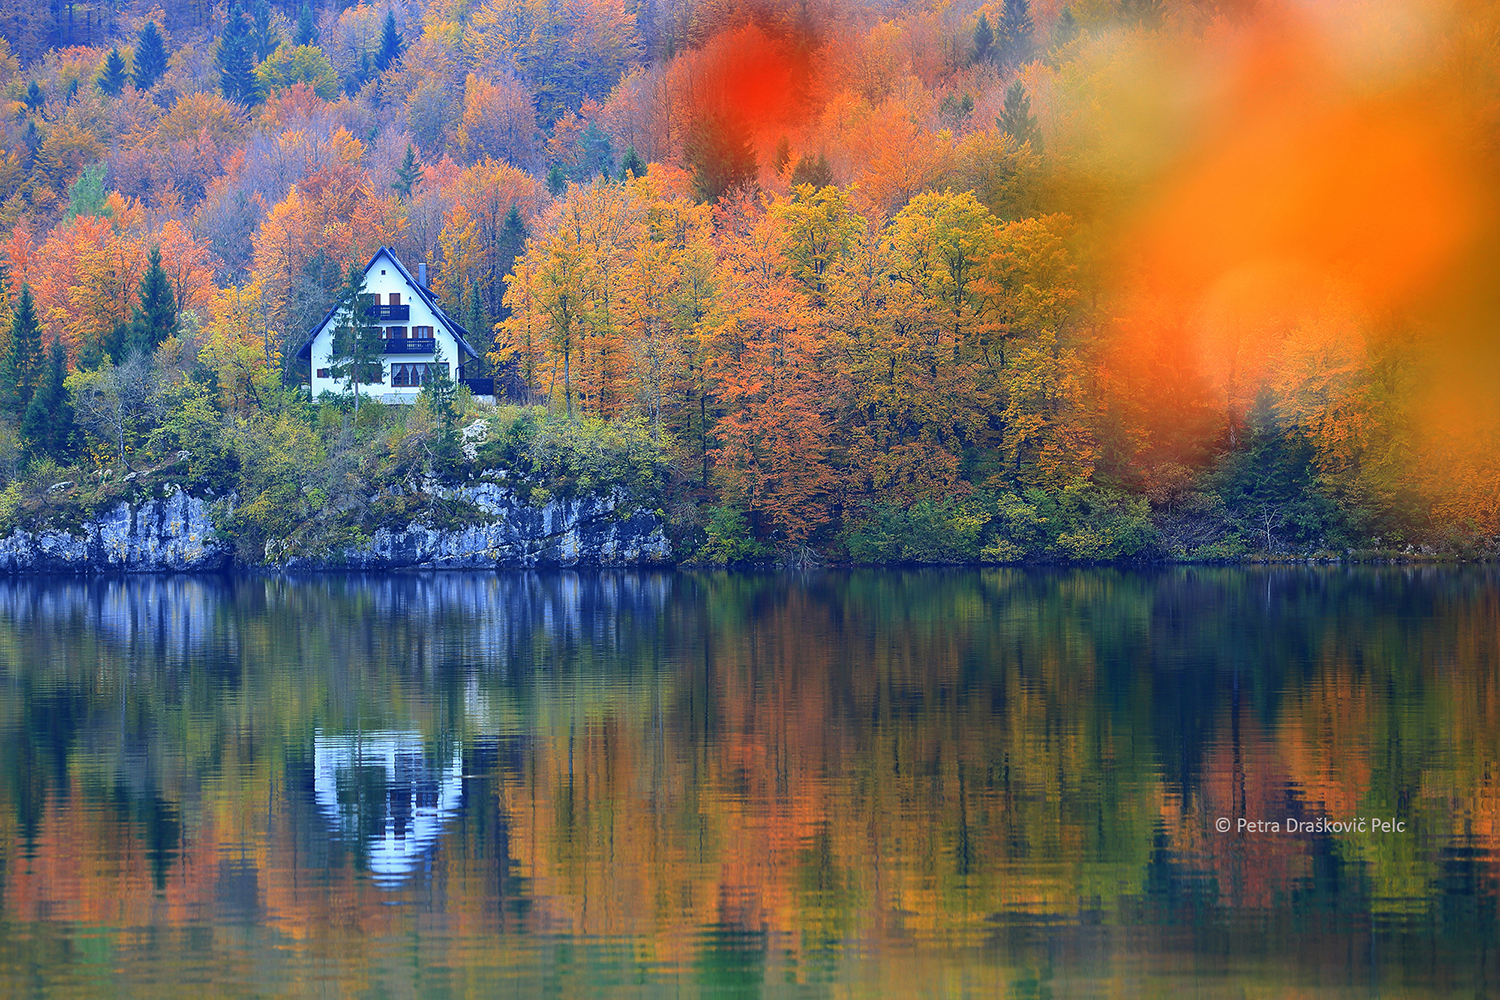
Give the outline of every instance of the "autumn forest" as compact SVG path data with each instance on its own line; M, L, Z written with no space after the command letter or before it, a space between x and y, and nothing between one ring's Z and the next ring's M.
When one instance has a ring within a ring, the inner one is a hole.
M1300 6L1265 0L762 0L440 0L123 4L0 2L0 436L0 531L80 516L155 483L222 500L223 529L250 563L269 558L268 540L293 538L306 550L343 543L401 519L463 520L442 486L500 473L534 499L623 488L662 516L679 557L714 564L762 560L915 563L1495 554L1500 534L1500 204L1500 12L1469 0ZM433 292L480 353L460 374L495 381L494 407L447 379L430 384L415 407L310 396L299 350L315 323L359 294L357 274L380 246L427 270ZM483 448L461 448L477 420L488 426Z

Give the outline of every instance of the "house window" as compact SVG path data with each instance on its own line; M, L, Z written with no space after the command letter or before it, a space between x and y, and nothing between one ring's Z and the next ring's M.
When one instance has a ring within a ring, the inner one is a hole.
M401 298L400 293L391 292L389 296L389 305L396 306L401 304Z
M320 379L325 379L329 378L329 369L325 368L318 368L316 375Z
M411 329L411 335L413 339L433 339L434 335L432 326L413 326Z
M419 387L425 384L439 366L435 363L399 363L391 365L393 387ZM441 367L451 372L450 366L445 363Z
M388 339L407 339L407 328L403 326L384 327L383 336Z

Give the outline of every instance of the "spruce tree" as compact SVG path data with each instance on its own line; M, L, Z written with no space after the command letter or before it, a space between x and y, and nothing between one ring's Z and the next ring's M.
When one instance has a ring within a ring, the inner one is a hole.
M151 88L166 72L168 59L163 38L155 22L149 20L142 28L137 38L133 77L136 88L143 91Z
M998 58L1002 69L1012 68L1028 61L1032 56L1034 27L1027 0L1005 0L998 24L997 39Z
M25 101L27 108L31 111L35 111L41 108L45 100L43 93L37 81L34 80L29 83L26 94Z
M1054 27L1052 43L1054 48L1066 45L1077 36L1078 28L1077 23L1069 8L1064 7Z
M139 287L139 303L134 309L126 347L127 353L151 354L159 344L177 334L178 314L171 284L162 266L160 246L151 248L148 260L148 267Z
M408 143L405 155L397 171L397 180L390 186L404 199L409 198L415 188L420 182L423 173L422 166L416 155L413 144Z
M124 60L116 46L110 52L105 61L104 68L98 83L99 89L106 94L113 97L118 96L129 78Z
M393 11L388 10L382 33L380 49L376 57L375 66L378 71L383 72L399 60L405 49L404 40L398 30Z
M297 46L309 46L317 44L319 35L311 10L307 3L303 3L300 9L296 28L295 41Z
M21 439L28 455L33 458L49 457L61 464L70 458L75 425L73 411L64 382L67 375L67 352L60 338L53 338L38 387L24 413L21 424Z
M258 85L254 71L252 29L249 21L237 4L231 11L220 38L218 59L221 75L221 89L226 99L249 105L256 103L259 98Z
M368 313L370 303L366 288L364 269L357 263L351 266L339 297L339 310L336 318L330 369L332 377L345 383L347 389L354 394L354 413L357 421L360 397L359 384L384 383L384 345L380 337L381 327Z
M1001 116L996 119L996 125L1003 132L1010 134L1019 143L1031 142L1033 151L1040 151L1041 139L1036 119L1032 115L1029 97L1020 81L1016 80L1012 82L1007 90Z
M255 0L252 10L252 42L256 61L263 61L274 52L282 42L281 34L271 25L271 12L266 0Z
M975 55L976 61L984 61L990 57L994 36L991 26L985 13L981 12L974 33Z
M647 171L646 165L641 159L634 146L630 145L621 160L619 179L623 181L632 178L644 177Z
M15 416L22 415L31 401L41 376L42 363L41 330L32 292L28 284L24 284L12 319L9 349L0 364L0 397L5 409Z

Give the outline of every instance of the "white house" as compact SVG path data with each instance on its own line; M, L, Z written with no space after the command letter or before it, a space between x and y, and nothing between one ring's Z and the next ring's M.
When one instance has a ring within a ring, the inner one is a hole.
M369 303L366 312L380 324L384 347L380 382L366 381L360 387L361 394L382 402L413 402L435 366L434 353L439 350L450 377L459 380L464 364L479 357L468 341L468 332L446 314L426 285L426 263L419 266L419 278L414 278L388 247L382 247L365 267L365 280ZM315 398L324 391L340 395L349 389L344 380L332 377L334 331L339 310L336 305L310 332L296 356L310 363L311 391ZM491 380L463 379L479 396L494 393Z

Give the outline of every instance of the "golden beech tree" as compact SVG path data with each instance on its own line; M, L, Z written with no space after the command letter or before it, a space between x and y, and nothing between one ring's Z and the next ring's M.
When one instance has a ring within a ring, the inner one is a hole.
M823 330L785 251L785 239L773 215L724 227L718 235L722 289L712 323L709 377L723 415L716 424L713 477L724 501L747 511L762 535L780 546L804 546L833 516L836 480L831 463L831 427L826 410L829 388L822 374Z

